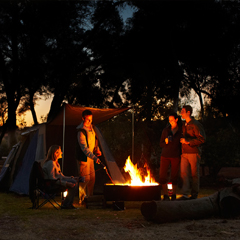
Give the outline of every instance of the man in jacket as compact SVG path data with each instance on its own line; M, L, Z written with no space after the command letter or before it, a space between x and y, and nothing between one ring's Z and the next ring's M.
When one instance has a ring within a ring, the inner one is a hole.
M78 132L77 136L80 147L82 152L81 154L82 154L81 158L79 162L80 176L84 177L85 178L85 182L83 183L79 183L79 203L81 204L84 199L85 196L92 196L95 182L95 175L94 162L98 163L99 165L100 161L101 160L97 157L101 156L101 150L100 152L98 145L97 147L96 135L92 123L92 117L93 119L92 112L89 110L85 110L82 114L82 120L81 124L77 127Z
M200 122L191 117L192 113L192 108L189 104L182 107L181 113L182 119L185 119L182 126L183 137L179 140L182 144L182 151L180 169L180 173L182 181L182 197L179 198L180 200L195 199L198 197L199 189L199 172L201 156L201 145L205 142L206 138L204 128ZM191 194L190 198L187 196ZM190 180L191 182L191 188L190 185Z

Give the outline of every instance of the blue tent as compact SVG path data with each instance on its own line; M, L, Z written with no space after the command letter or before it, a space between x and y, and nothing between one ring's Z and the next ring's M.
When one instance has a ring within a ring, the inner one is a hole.
M21 168L20 168L18 173L17 174L13 184L12 185L10 189L10 191L12 191L20 194L24 194L28 195L29 189L29 179L31 171L31 169L35 160L37 144L38 140L38 132L37 130L31 141L23 159Z
M8 179L10 179L8 186L8 189L19 194L24 194L28 195L29 189L29 179L34 160L43 163L47 153L47 151L51 145L56 144L62 147L63 153L63 158L60 164L64 175L69 176L78 176L78 171L77 162L75 158L75 142L77 138L77 132L76 128L81 121L81 112L86 109L92 110L96 125L113 117L129 109L130 108L110 109L103 109L91 108L69 105L71 104L64 104L54 119L46 123L40 124L32 127L21 135L26 138L20 145L20 146L16 151L13 161L13 166L10 171L8 169ZM110 174L114 182L123 183L125 180L112 155L100 131L98 129L97 134L99 139L99 143ZM6 169L3 168L0 176L3 174L6 178ZM102 177L100 177L97 183L101 184ZM3 184L2 180L0 178L0 189Z

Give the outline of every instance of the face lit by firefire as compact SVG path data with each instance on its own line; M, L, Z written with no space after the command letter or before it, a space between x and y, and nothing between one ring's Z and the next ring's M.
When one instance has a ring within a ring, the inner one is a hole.
M83 125L87 128L91 128L92 120L92 115L86 115L83 119Z
M177 126L178 119L176 117L176 120L174 116L169 116L169 122L172 128L176 128Z
M61 158L62 158L62 152L60 146L59 149L55 151L54 156L55 154L55 159L57 160Z

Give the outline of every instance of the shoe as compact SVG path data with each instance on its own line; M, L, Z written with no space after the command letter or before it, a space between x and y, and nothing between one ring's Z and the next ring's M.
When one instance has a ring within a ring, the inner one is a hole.
M177 199L178 200L189 200L189 198L187 196L183 195L183 196Z
M164 195L163 201L170 201L169 196L168 195Z
M174 193L171 197L171 201L175 201L176 199L176 195Z

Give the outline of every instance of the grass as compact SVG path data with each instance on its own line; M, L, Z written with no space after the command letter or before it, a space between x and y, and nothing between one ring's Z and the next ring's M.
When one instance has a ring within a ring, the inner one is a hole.
M36 210L31 208L32 204L28 196L22 196L12 193L4 193L0 192L0 216L3 214L7 214L20 217L32 216L36 215L41 216L46 216L54 211L54 215L60 216L64 215L68 216L70 214L75 212L73 211L62 211L64 210L59 211L55 210L49 203L40 209ZM118 212L108 207L104 209L100 208L100 209L94 208L96 209L87 209L84 207L78 207L78 199L79 198L75 197L74 205L79 208L76 210L81 212L81 216L90 217L95 216L93 215L98 214L104 217L111 217L113 212ZM129 217L133 214L131 213L136 214L136 211L139 211L142 203L141 201L135 201L133 202L129 201L124 202L125 209L125 213L121 215L125 217ZM203 188L205 189L200 189L199 198L205 197L211 195L217 191L213 189ZM180 196L180 191L178 190L176 195ZM57 200L60 202L60 196ZM111 202L108 202L108 205L111 205Z
M138 230L143 234L153 230L158 237L160 229L156 224L146 221L143 217L140 210L142 202L140 201L124 201L125 211L118 211L114 210L110 207L104 209L102 208L89 209L79 206L77 196L73 205L79 209L73 210L56 210L49 204L39 209L31 209L32 204L28 196L22 196L12 193L0 193L0 239L19 239L17 240L36 239L42 240L51 239L67 239L78 240L81 235L85 240L102 239L112 239L116 240L121 239L144 239L138 237L134 238L123 238L132 231L138 236ZM199 197L203 197L208 196L216 192L216 190L206 189L201 189ZM108 206L112 206L112 202L108 202Z

